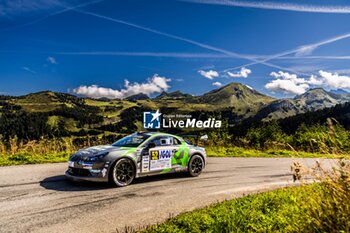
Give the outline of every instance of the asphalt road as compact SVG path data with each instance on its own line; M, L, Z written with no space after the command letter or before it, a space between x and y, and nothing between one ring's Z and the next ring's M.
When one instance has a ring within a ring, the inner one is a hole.
M171 174L137 179L132 185L122 188L115 188L106 184L94 183L76 183L65 180L63 175L67 167L67 163L0 167L0 232L114 232L118 229L123 230L127 226L137 227L147 224L160 222L171 216L205 206L212 203L241 196L245 194L263 191L293 184L291 169L292 159L266 158L209 158L206 170L198 177L192 178L182 174ZM310 167L315 165L315 159L298 159L303 164ZM323 163L331 162L327 160Z

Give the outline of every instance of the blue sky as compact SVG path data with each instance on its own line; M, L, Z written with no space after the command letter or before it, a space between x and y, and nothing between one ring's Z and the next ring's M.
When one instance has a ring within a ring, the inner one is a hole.
M0 93L19 95L45 90L68 92L93 97L123 98L141 91L152 96L162 91L180 90L187 93L200 94L231 82L241 82L266 94L281 97L287 97L302 93L311 88L320 87L327 89L342 89L350 91L350 17L350 4L345 1L267 1L184 0L151 1L141 0L136 1L98 0L93 1L65 0L0 0Z

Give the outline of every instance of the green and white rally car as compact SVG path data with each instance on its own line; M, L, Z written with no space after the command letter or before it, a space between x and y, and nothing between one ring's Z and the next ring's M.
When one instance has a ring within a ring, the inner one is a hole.
M68 169L65 174L68 179L79 181L83 181L110 182L118 186L124 186L128 185L136 178L146 176L175 172L187 172L191 176L198 176L203 170L206 164L206 152L204 148L193 145L187 142L182 138L175 135L163 133L140 132L132 134L121 139L111 145L97 146L80 150L69 158L69 162Z

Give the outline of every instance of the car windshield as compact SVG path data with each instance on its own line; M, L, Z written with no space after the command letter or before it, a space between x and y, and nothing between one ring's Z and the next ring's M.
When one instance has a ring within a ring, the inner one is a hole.
M112 144L112 146L121 147L136 147L140 145L143 142L150 137L149 135L137 134L133 134L135 135L130 135L123 138Z

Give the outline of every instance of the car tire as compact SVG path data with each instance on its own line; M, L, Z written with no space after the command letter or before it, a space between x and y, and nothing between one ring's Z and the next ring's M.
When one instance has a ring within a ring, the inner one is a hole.
M135 178L136 174L136 170L133 161L129 159L124 158L119 160L113 165L112 172L111 171L109 182L110 180L110 183L119 187L123 187L128 185L132 183Z
M193 177L195 177L199 176L204 168L204 162L203 158L199 155L193 155L190 160L188 166L188 174Z

